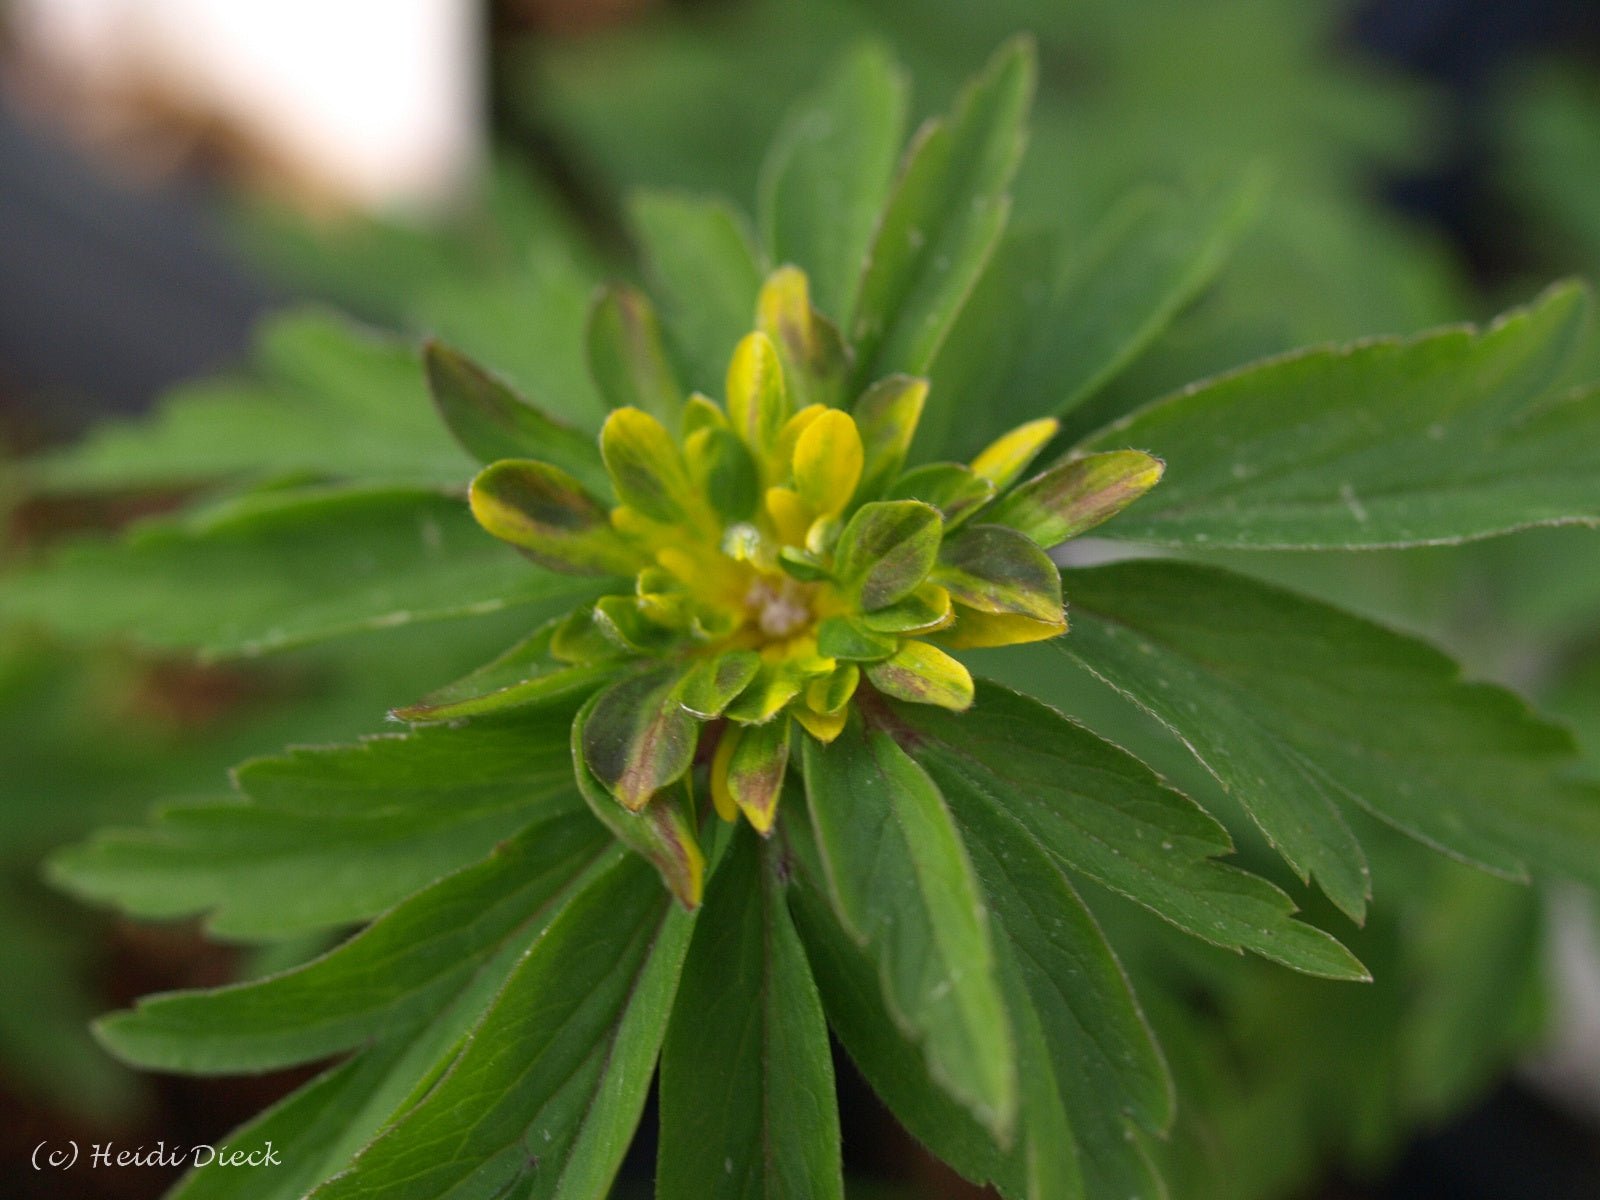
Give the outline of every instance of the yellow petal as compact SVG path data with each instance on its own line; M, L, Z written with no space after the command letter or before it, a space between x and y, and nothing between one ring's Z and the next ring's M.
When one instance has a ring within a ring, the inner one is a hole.
M825 516L838 514L848 505L860 480L864 461L864 446L855 422L848 414L838 410L829 410L817 417L801 434L796 444L793 459L795 489L816 515Z
M802 706L798 706L791 710L792 715L810 735L823 744L827 744L835 740L846 724L848 714L848 710L842 707L834 713L820 713Z
M739 810L730 792L728 784L728 773L729 765L742 733L740 727L730 724L724 728L710 767L710 791L716 813L723 821L732 822L737 820Z
M995 483L997 489L1002 489L1018 478L1059 429L1059 422L1054 418L1043 418L1022 425L1001 436L972 460L971 467L974 473Z
M1047 640L1066 632L1067 621L1041 621L1017 613L989 613L957 605L957 616L953 627L937 635L940 644L954 649L994 647Z
M774 487L768 489L765 495L766 508L781 542L787 545L803 545L811 522L810 511L798 493L787 487Z

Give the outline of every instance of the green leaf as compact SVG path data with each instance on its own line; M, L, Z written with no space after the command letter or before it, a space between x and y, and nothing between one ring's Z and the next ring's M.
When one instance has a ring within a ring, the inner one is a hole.
M678 702L677 691L683 672L678 667L665 667L625 677L598 695L582 721L582 758L601 783L627 808L636 812L658 791L682 777L691 764L700 729L699 722Z
M1302 879L1314 876L1335 903L1358 919L1370 890L1364 857L1339 810L1352 803L1445 853L1507 876L1523 877L1531 865L1564 871L1587 851L1600 862L1600 843L1580 823L1585 801L1564 791L1553 774L1574 752L1568 734L1536 718L1521 700L1500 688L1462 681L1458 666L1431 647L1319 602L1213 568L1149 560L1071 572L1076 630L1056 645L1069 659L1151 712L1172 730L1245 808ZM1553 828L1562 828L1573 851L1550 861Z
M708 392L721 383L736 342L749 330L761 281L756 253L739 218L721 202L648 191L635 197L629 211L641 241L652 290L660 304L670 343L676 349L690 387Z
M815 983L785 903L776 854L740 832L713 878L689 950L661 1057L661 1132L656 1184L659 1200L842 1199L840 1132L827 1030Z
M194 648L206 657L253 655L353 633L421 621L482 614L525 605L531 624L592 594L593 583L539 571L482 532L460 500L427 491L381 488L260 493L185 516L140 524L121 543L85 542L69 546L36 567L11 575L0 593L0 618L35 621L74 637L126 636L150 648Z
M506 686L454 699L434 699L394 710L394 717L414 724L453 722L468 718L494 715L529 706L582 700L613 678L622 667L613 662L581 666L559 667Z
M1600 391L1554 394L1580 338L1587 334L1588 292L1572 284L1555 287L1530 307L1509 312L1484 331L1453 327L1405 340L1380 340L1339 348L1307 351L1238 371L1150 406L1088 440L1089 450L1136 445L1161 457L1168 467L1167 483L1114 526L1115 537L1159 544L1257 549L1373 548L1461 542L1535 525L1600 521L1600 493L1591 485L1600 470Z
M928 381L904 375L894 375L874 383L857 401L852 411L864 445L865 458L858 494L867 499L874 499L900 474L922 414L928 391Z
M1291 919L1294 907L1289 897L1265 880L1214 860L1233 848L1225 830L1194 803L1166 786L1142 763L1040 703L991 684L983 684L970 711L955 716L923 705L896 706L896 716L917 740L918 760L957 811L981 805L996 809L1069 873L1080 873L1146 907L1184 931L1228 949L1247 949L1306 973L1338 979L1365 979L1366 972L1344 947L1323 931Z
M407 1029L443 1009L505 945L534 941L556 900L614 844L585 812L574 812L539 823L494 850L490 857L415 894L345 943L308 964L266 979L208 991L176 992L142 999L134 1010L103 1018L96 1027L101 1040L123 1059L145 1068L199 1074L257 1071L313 1061Z
M926 773L885 733L867 730L854 718L827 748L802 738L807 801L833 904L852 935L870 950L877 963L886 1001L901 1027L922 1043L932 1076L998 1137L1007 1137L1017 1117L1017 1070L1011 1028L995 977L995 963L979 887L942 795Z
M947 590L954 601L983 612L1020 614L1043 622L1058 622L1063 619L1060 572L1040 547L1021 533L997 524L969 525L943 542L932 580Z
M985 523L1012 527L1047 550L1100 525L1141 497L1162 479L1164 463L1140 451L1120 450L1065 458L1006 494L981 513Z
M372 479L442 486L457 485L472 471L471 459L441 433L411 345L315 309L272 317L258 333L255 369L247 376L188 384L172 393L150 418L100 424L81 443L30 461L21 469L27 486L53 490L131 489L191 484L213 480L242 481L299 476L349 480Z
M647 296L636 288L616 283L606 288L597 299L589 315L586 338L590 370L600 394L610 408L637 407L665 423L676 421L682 409L684 397L667 357L655 311Z
M941 537L941 520L938 512L930 505L915 501L874 501L860 507L845 527L835 548L835 575L840 585L867 610L883 608L910 594L925 580L935 564Z
M1145 350L1219 273L1259 201L1260 181L1253 178L1199 197L1141 191L1120 202L1084 237L1067 240L1054 230L1006 237L932 368L943 400L924 444L935 453L946 449L945 433L957 435L962 446L1043 412L1066 414L1103 389Z
M450 1195L494 1195L497 1189L533 1198L604 1196L640 1117L693 922L668 902L650 871L630 857L607 871L569 901L517 967L453 1067L418 1103L360 1154L351 1169L314 1192L316 1200L433 1200Z
M498 378L459 352L433 339L424 345L424 364L432 397L447 427L466 450L484 464L512 458L536 458L556 465L589 488L604 487L605 475L594 438L541 412Z
M569 474L552 464L524 459L504 459L485 467L472 481L468 498L473 516L487 532L525 552L533 560L554 570L577 574L623 576L634 574L641 565L641 554L612 528L608 509Z
M1068 1127L1066 1139L1078 1147L1076 1170L1082 1174L1084 1196L1164 1197L1161 1181L1130 1132L1132 1124L1159 1135L1172 1123L1175 1106L1174 1090L1164 1060L1125 975L1095 921L1059 868L1016 823L989 806L961 804L951 795L952 810L982 885L998 943L1006 949L1010 968L1004 975L1011 1013L1025 1012L1038 1027L1038 1049L1019 1055L1023 1092L1059 1097ZM1029 1157L1060 1153L1049 1125L1035 1129L1034 1114L1041 1106L1027 1104ZM1048 1187L1038 1191L1043 1197L1059 1194Z
M244 938L271 937L329 928L374 916L452 870L479 859L500 841L534 821L576 808L569 741L572 708L559 706L544 710L522 710L515 719L372 738L355 745L306 750L247 763L235 773L241 797L229 802L168 807L148 829L111 830L56 855L50 866L55 880L83 897L115 903L137 915L160 918L211 911L210 928L219 935Z
M800 101L790 112L761 170L760 219L763 240L772 263L796 263L808 273L816 303L825 313L844 317L888 192L904 131L908 87L904 75L881 44L865 43L845 55L815 92Z
M1022 151L1026 113L1031 101L1035 70L1032 42L1018 38L1000 49L983 72L961 93L949 118L927 124L913 141L877 228L856 293L849 329L856 356L857 386L897 372L925 376L950 327L982 271L1004 227L1011 204L1007 192Z
M711 506L726 524L748 520L753 515L761 496L760 478L757 465L744 441L729 428L708 427L697 430L685 440L685 455L691 474L699 483Z

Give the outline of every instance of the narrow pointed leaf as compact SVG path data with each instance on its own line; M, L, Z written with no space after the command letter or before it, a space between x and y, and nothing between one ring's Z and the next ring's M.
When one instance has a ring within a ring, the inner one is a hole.
M644 866L626 858L569 901L515 971L451 1071L404 1116L362 1152L351 1169L313 1193L317 1200L426 1200L452 1195L515 1193L538 1198L604 1196L633 1134L645 1100L665 1024L660 1015L670 1006L693 924L688 915L672 906Z
M835 574L843 588L860 599L861 606L868 610L883 608L910 594L926 579L936 560L941 536L940 514L930 505L914 501L878 501L863 505L852 517L841 534L835 552Z
M167 808L148 828L109 831L59 854L52 863L52 876L74 893L156 918L211 912L209 926L220 935L241 938L273 937L337 927L377 915L441 876L482 858L495 844L533 822L574 808L570 730L575 705L525 710L511 720L478 723L463 729L434 728L251 761L235 772L243 800Z
M730 848L708 889L705 910L697 922L662 1052L661 1085L662 1126L656 1184L659 1200L843 1200L839 1125L827 1028L809 965L785 903L775 854L743 835Z
M667 424L678 420L684 397L664 348L660 326L647 295L628 285L612 285L600 294L590 312L587 333L589 368L602 398L610 408L637 407Z
M1363 548L1455 543L1536 525L1600 521L1600 498L1591 483L1600 467L1600 391L1561 392L1575 349L1588 332L1589 293L1571 284L1555 287L1529 307L1513 310L1485 329L1449 328L1414 337L1302 352L1235 372L1148 407L1086 442L1087 450L1136 445L1167 461L1169 481L1111 528L1116 537L1160 544L1257 549Z
M846 55L815 93L801 100L790 113L761 171L760 205L763 240L773 263L796 263L809 274L817 305L825 312L842 318L850 301L890 184L903 136L908 88L904 76L882 46L867 43Z
M958 712L966 710L973 703L974 683L964 664L927 642L913 640L902 642L898 650L888 659L866 665L863 670L873 686L887 695L914 703L932 705Z
M393 487L256 493L200 512L137 525L120 542L86 541L67 546L38 565L10 574L0 594L0 617L31 621L74 637L126 636L141 646L194 649L206 657L256 655L354 633L428 620L480 615L509 607L526 608L530 626L592 593L592 582L537 570L481 530L460 499L429 491Z
M1001 48L981 75L962 92L949 119L927 124L912 144L878 226L855 299L849 329L856 356L857 386L896 372L925 375L956 316L986 264L1010 211L1008 189L1024 144L1024 123L1031 100L1035 72L1032 43L1020 38Z
M886 1001L902 1028L922 1043L931 1075L998 1137L1008 1137L1017 1116L1016 1049L996 978L989 929L977 881L942 795L924 771L886 734L865 729L857 719L827 748L803 738L807 802L833 903L845 925L876 960Z
M123 1059L148 1068L204 1074L262 1070L316 1060L411 1027L443 1008L490 958L515 939L530 944L548 918L550 905L607 851L608 840L586 813L575 812L538 824L498 848L485 861L450 876L411 897L336 949L304 966L267 979L206 991L176 992L142 999L134 1010L102 1019L97 1027L99 1038Z
M598 695L582 716L581 757L598 780L630 811L642 809L656 792L679 779L691 765L700 725L679 703L675 693L681 677L675 668L662 668L624 678Z
M618 663L600 663L591 665L560 667L540 673L518 683L458 699L424 702L394 710L392 715L401 720L416 724L451 722L473 717L490 716L517 709L554 703L580 702L615 677L622 668Z
M1142 904L1186 932L1229 949L1247 949L1304 972L1339 979L1365 979L1366 971L1341 944L1323 931L1292 919L1294 907L1288 896L1263 879L1214 860L1233 849L1225 830L1190 800L1165 786L1146 766L1040 703L986 683L971 710L955 716L924 705L897 705L896 714L918 739L918 760L957 807L980 804L996 807L1067 872L1082 874Z
M933 579L948 592L953 600L970 608L991 613L1012 613L1043 622L1059 622L1063 617L1060 572L1040 547L1022 534L998 524L969 525L943 542Z
M1552 861L1544 833L1557 825L1561 786L1551 775L1574 751L1568 735L1536 718L1521 700L1496 687L1462 681L1458 667L1431 647L1315 601L1212 568L1154 561L1073 572L1079 628L1057 646L1067 658L1130 697L1169 726L1248 811L1299 874L1314 876L1338 905L1357 917L1370 890L1361 853L1339 810L1353 803L1442 851L1505 875L1521 877L1532 867L1565 872L1565 854ZM1583 837L1574 826L1567 839L1582 845Z
M484 468L473 480L468 497L474 517L486 531L524 551L542 565L558 571L581 574L628 575L639 569L641 555L613 530L607 509L566 472L550 464L531 460L507 459Z
M425 344L423 355L430 390L436 407L453 435L469 453L486 465L502 459L537 459L554 464L590 488L604 487L605 477L593 437L541 412L507 384L456 350L434 339Z
M735 345L749 328L760 283L757 258L739 218L721 202L652 191L636 197L629 210L643 246L651 289L659 303L669 342L684 369L679 377L689 388L712 392L720 382Z

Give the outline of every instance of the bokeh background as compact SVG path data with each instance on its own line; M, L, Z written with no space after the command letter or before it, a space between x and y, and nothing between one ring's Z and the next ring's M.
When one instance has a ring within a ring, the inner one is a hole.
M1212 372L1291 347L1484 317L1562 275L1600 276L1600 6L1586 0L682 0L275 0L9 0L0 19L0 570L70 535L118 528L177 499L158 490L26 494L4 462L72 438L105 416L142 414L186 381L245 363L293 376L254 332L269 313L310 299L406 334L440 333L535 391L555 385L575 330L540 323L550 295L584 293L626 256L622 198L639 184L725 193L749 209L761 153L792 101L856 38L886 40L913 71L916 111L935 111L1006 34L1030 28L1041 41L1041 94L1015 220L1084 235L1131 204L1197 204L1246 178L1262 197L1219 280L1094 407L1099 418ZM1210 1115L1175 1132L1169 1165L1179 1198L1596 1200L1600 1183L1600 908L1585 894L1520 892L1440 866L1414 903L1363 932L1362 957L1395 981L1356 998L1254 963L1222 982L1187 963L1153 1005L1215 1012L1209 1032L1167 1041L1190 1106ZM140 925L73 904L41 880L47 854L104 823L134 823L153 803L215 792L229 764L295 740L334 740L379 728L384 710L508 640L492 621L445 644L405 630L256 664L209 666L0 627L0 1196L153 1197L171 1183L159 1168L33 1173L25 1164L40 1140L191 1145L215 1140L305 1076L209 1081L133 1076L96 1049L86 1020L149 990L219 983L294 961L317 947L239 948L207 942L194 924ZM1236 565L1292 582L1445 643L1478 675L1510 683L1574 724L1600 777L1600 534L1557 530L1481 547L1340 559L1331 566L1264 555ZM847 1167L862 1200L977 1195L929 1161L841 1063ZM648 1195L647 1127L618 1195Z

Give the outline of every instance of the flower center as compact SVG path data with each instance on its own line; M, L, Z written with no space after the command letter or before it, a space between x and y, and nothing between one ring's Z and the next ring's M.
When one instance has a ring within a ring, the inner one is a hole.
M796 634L814 619L809 594L812 589L785 576L758 576L751 584L743 602L760 631L769 638L780 639Z

